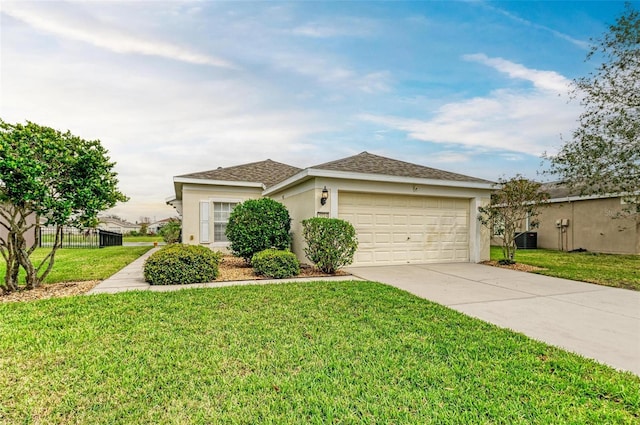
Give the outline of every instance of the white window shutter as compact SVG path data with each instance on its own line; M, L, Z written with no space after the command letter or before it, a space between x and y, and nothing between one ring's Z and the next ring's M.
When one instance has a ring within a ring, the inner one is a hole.
M209 225L210 207L210 203L206 201L202 201L200 204L200 226L199 243L209 243Z

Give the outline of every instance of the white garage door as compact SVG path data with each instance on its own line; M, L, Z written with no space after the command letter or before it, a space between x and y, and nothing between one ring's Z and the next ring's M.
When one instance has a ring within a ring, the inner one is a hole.
M338 217L352 223L356 230L359 243L353 265L372 265L469 261L469 200L466 199L340 192L339 197Z

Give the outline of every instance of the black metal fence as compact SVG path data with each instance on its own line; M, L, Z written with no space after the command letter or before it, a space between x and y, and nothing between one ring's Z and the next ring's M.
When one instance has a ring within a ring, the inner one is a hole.
M120 233L91 228L87 229L81 229L70 227L64 227L61 231L59 242L59 247L64 248L101 248L109 246L121 246L123 243L123 235ZM40 229L40 247L53 247L56 239L56 228L44 227Z

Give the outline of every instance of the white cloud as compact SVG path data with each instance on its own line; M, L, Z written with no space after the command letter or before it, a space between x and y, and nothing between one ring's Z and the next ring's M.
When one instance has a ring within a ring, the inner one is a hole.
M441 151L435 155L430 157L430 160L436 163L450 164L453 163L457 164L466 162L471 160L472 154L468 152L454 151Z
M531 155L541 155L544 151L552 152L556 150L561 132L567 134L574 128L579 112L579 106L574 103L567 103L567 97L558 95L567 80L557 73L528 69L521 65L501 59L492 59L482 55L475 55L473 59L477 60L505 73L511 78L525 79L533 83L534 88L517 90L509 89L495 90L488 95L445 104L435 111L429 119L410 119L386 115L362 114L361 119L406 132L411 139L444 144L454 144L476 149L480 148L516 152Z
M480 63L493 68L503 73L507 74L510 78L526 80L532 82L537 89L552 91L561 94L567 94L569 87L571 81L560 74L553 71L543 71L527 68L523 65L511 62L502 58L489 58L483 53L464 55L463 59Z
M131 53L156 56L189 63L226 68L237 68L234 64L226 60L191 50L187 47L161 41L148 39L128 33L123 29L110 26L88 14L79 15L77 8L81 5L73 5L74 10L70 12L68 7L63 7L65 3L27 2L11 2L3 2L2 12L35 28L65 38L83 42L117 53Z
M317 38L352 37L365 37L370 35L375 32L377 25L373 20L361 18L334 18L330 21L325 22L321 21L310 22L294 27L291 31L293 34L307 37Z
M337 60L333 60L316 56L312 56L302 53L297 54L285 53L275 53L274 51L272 62L275 67L296 73L300 75L312 78L316 80L320 83L342 94L355 90L367 93L375 93L390 92L392 85L392 77L390 72L386 71L379 71L362 74L348 67L336 64Z

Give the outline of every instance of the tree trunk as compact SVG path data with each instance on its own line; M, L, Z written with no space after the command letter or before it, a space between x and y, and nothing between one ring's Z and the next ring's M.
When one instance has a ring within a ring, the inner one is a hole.
M6 272L4 282L4 291L8 293L13 292L18 290L18 282L19 264L15 258L11 258L6 260Z
M17 291L19 287L18 284L18 277L20 266L16 253L17 235L13 232L9 231L6 240L6 253L5 257L6 267L6 272L4 282L4 289L6 293Z

